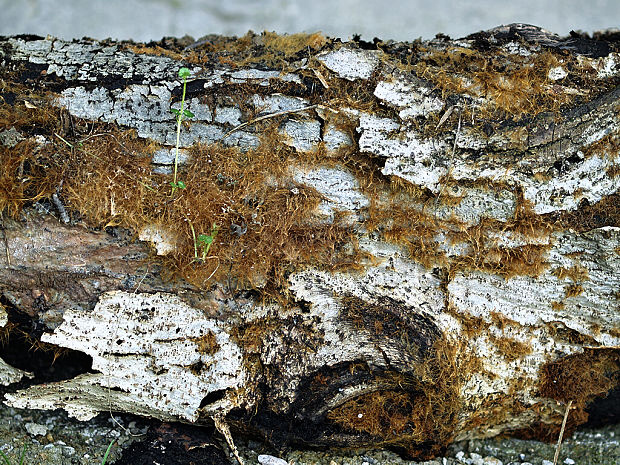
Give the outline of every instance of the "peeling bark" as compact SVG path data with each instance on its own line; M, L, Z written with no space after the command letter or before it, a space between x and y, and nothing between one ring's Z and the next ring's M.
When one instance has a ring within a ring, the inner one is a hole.
M6 190L1 193L5 253L0 254L0 291L7 306L25 312L47 328L40 341L90 354L96 372L7 394L6 402L15 407L62 408L82 420L109 409L169 420L228 423L238 431L307 446L397 446L413 455L430 456L452 441L560 424L568 400L577 406L574 423L583 422L585 405L617 386L620 362L620 287L619 48L613 35L562 38L530 25L510 25L460 39L410 43L342 43L317 36L250 35L237 40L211 36L190 45L171 40L151 45L28 37L0 37L2 144ZM178 161L189 188L170 193L177 130L171 108L179 108L181 87L176 73L182 65L190 68L186 106L195 116L182 126ZM197 236L217 231L211 250L202 249ZM58 200L63 198L72 221L61 221Z

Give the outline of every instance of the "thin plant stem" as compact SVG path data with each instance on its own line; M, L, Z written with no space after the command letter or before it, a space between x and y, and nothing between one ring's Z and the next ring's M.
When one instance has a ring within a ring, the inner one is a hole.
M137 182L147 189L151 191L156 193L157 191L143 182L138 180Z
M183 72L183 87L181 105L180 110L177 116L177 123L176 140L175 155L174 172L172 188L171 193L171 197L176 190L178 186L177 182L178 164L179 156L180 134L182 122L184 114L184 105L186 93L187 81L187 75ZM186 71L183 67L180 71Z
M197 241L194 228L192 222L186 216L186 218L188 222L192 233L194 248L195 261L199 260L198 259L197 245Z
M178 162L179 152L180 136L180 132L182 121L184 108L184 104L186 92L186 82L187 78L185 76L183 79L183 88L181 104L180 113L178 116L176 138L176 151L175 155L174 178L173 180L176 185L177 180Z
M56 133L53 134L72 149L74 148L74 145L70 143L62 137Z
M4 221L3 213L1 211L0 214L0 229L2 229L5 248L6 258L8 267L11 267L10 251L9 250L6 228Z
M556 465L559 458L562 440L567 421L570 409L573 401L569 399L565 412L559 435L558 441L556 447L553 464Z
M320 105L315 104L309 106L297 109L280 111L278 112L272 113L258 117L246 122L239 125L235 127L226 133L221 139L221 141L225 139L233 133L247 126L255 123L261 121L279 116L311 110L318 107Z

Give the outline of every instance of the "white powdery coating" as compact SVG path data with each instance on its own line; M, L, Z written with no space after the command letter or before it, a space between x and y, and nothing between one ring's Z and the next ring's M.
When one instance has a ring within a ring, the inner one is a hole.
M343 47L340 49L319 54L316 58L332 71L341 77L351 81L357 79L369 79L380 62L376 51L354 49Z
M177 296L161 293L151 294L137 294L116 291L103 294L92 312L69 310L64 313L64 322L51 334L42 336L43 341L86 353L93 358L93 369L100 371L94 388L119 388L114 392L123 402L132 404L136 412L150 411L155 416L177 417L194 422L198 417L201 400L211 392L242 386L245 378L241 351L218 321L206 318L202 312L185 304ZM54 408L62 407L84 417L93 406L79 397L71 401L58 401ZM214 354L198 352L198 343L191 339L203 337L210 332L214 335L218 346ZM30 393L29 406L36 406L36 393ZM189 367L200 363L201 368L195 374ZM62 389L64 381L57 385Z
M278 71L269 71L254 69L243 69L229 73L231 83L241 83L250 82L257 83L262 86L267 86L270 84L270 80L274 79L278 79L289 82L301 83L301 79L297 75L290 73L283 74Z
M84 87L68 88L62 92L62 96L59 100L59 106L64 107L72 114L80 118L98 119L103 117L102 121L107 121L108 116L111 112L113 107L113 103L109 98L108 90L102 87L88 92Z
M556 66L558 67L554 67L549 70L547 75L548 79L555 81L555 80L559 80L565 78L568 74L568 72L561 66Z
M13 52L16 59L28 59L31 63L41 64L48 63L46 58L50 52L52 47L52 41L48 40L36 40L27 42L22 39L9 38L9 42L13 48Z
M404 257L399 247L374 241L362 240L359 245L381 261L378 265L370 266L363 274L351 273L334 273L313 269L292 274L289 278L289 288L296 298L310 303L310 315L316 318L317 329L323 333L323 343L314 354L310 364L315 367L324 367L356 359L376 360L378 364L384 358L381 352L374 343L365 343L357 330L346 323L346 319L341 315L342 305L336 296L354 296L371 304L387 297L408 308L412 314L424 315L438 322L442 330L449 334L459 329L458 322L444 313L444 295L440 288L441 281L428 270Z
M323 136L323 142L325 143L325 147L330 151L335 151L342 147L350 146L354 143L351 138L347 133L342 131L338 129L332 124L328 123L324 131Z
M294 147L297 151L306 152L313 150L321 138L321 131L320 122L316 120L288 120L284 125L283 132L288 136L288 140L283 141L288 145Z
M524 191L524 197L533 203L535 213L543 214L559 210L574 210L578 208L580 200L584 198L591 203L596 203L604 197L620 190L620 177L608 176L607 171L612 165L610 158L593 155L587 158L576 168L564 174L558 176L545 183L528 185Z
M399 115L401 119L413 118L417 116L425 116L432 112L436 112L442 109L444 105L442 100L430 95L432 89L423 87L419 85L411 84L401 81L389 82L381 81L376 87L374 93L375 96L400 110Z
M607 78L615 76L618 74L618 65L620 60L618 59L619 55L618 53L613 53L608 56L602 58L598 60L598 78Z
M132 85L122 90L109 91L102 87L89 91L82 87L69 88L63 91L57 102L59 106L64 107L73 115L82 118L107 122L112 122L136 128L140 137L151 137L161 142L168 138L176 141L176 131L174 115L170 111L170 100L172 95L169 88L162 86ZM210 113L195 105L200 114L206 113L210 121Z
M293 172L293 177L296 182L306 185L315 189L328 200L320 206L328 215L333 217L334 210L345 211L355 211L368 206L369 202L367 198L361 193L358 181L350 172L334 168L328 168L322 167L309 170L295 169Z
M453 216L462 221L468 225L477 225L482 218L491 218L506 221L512 218L514 215L516 204L516 198L514 193L506 190L499 191L470 188L457 185L447 186L441 192L441 196L448 195L454 197L461 197L461 200L455 205L447 205L442 202L433 207L432 213L441 219L448 220ZM425 206L420 205L420 210Z
M217 107L215 114L215 122L222 124L228 124L234 126L240 125L241 121L242 113L240 109L236 107Z
M523 325L534 327L557 321L581 334L590 336L601 345L611 346L620 344L620 337L611 335L620 325L620 314L617 310L617 298L615 294L620 287L620 258L614 250L620 242L620 228L602 228L580 235L568 232L554 234L554 246L548 254L549 268L538 277L516 276L508 279L480 272L460 273L447 285L452 306L458 312L480 317L496 312ZM588 278L579 283L583 289L581 295L566 297L566 286L574 283L567 278L561 281L551 272L558 267L569 268L576 264L588 270ZM563 303L564 307L558 311L550 304L555 301ZM579 257L577 264L573 258L576 253Z
M243 69L231 73L230 76L232 82L237 83L242 83L248 81L258 81L259 84L265 86L269 84L269 79L278 78L281 72L275 71L266 71L254 69Z
M153 152L152 163L158 165L174 165L177 157L177 153L176 148L163 148ZM178 164L181 165L186 163L189 158L189 154L186 150L180 149L178 152Z
M291 291L298 297L312 302L314 298L325 298L326 294L354 296L366 301L371 301L383 296L396 300L416 312L437 316L444 312L444 294L440 288L441 281L426 268L405 258L399 247L373 241L365 240L360 242L360 247L382 261L377 265L368 267L364 273L333 273L312 269L292 274L289 279Z
M439 180L447 171L443 154L447 148L447 144L439 140L419 140L413 131L399 132L401 126L396 122L388 118L382 118L366 114L361 116L358 129L361 133L359 145L361 151L373 153L386 158L385 164L381 172L385 175L396 175L410 182L427 188L433 192L440 192Z
M612 52L607 56L595 59L588 58L580 55L577 56L580 66L590 66L597 71L597 78L604 79L616 76L620 71L620 54L616 52Z
M276 93L277 94L263 95L254 94L248 101L248 103L252 104L260 114L269 114L273 113L300 110L311 105L307 100L297 97L292 97Z
M537 392L540 368L545 364L567 355L583 352L583 344L558 337L557 330L570 330L593 339L591 345L595 347L618 347L620 339L614 332L620 325L620 321L615 294L620 285L620 258L614 250L620 239L620 228L601 228L579 236L572 233L558 233L553 237L554 248L548 253L549 269L537 278L519 276L508 279L480 272L460 273L448 284L448 297L451 311L466 316L480 317L490 325L484 331L466 337L468 352L478 357L483 368L467 380L461 393L472 409L492 396L507 395L526 406L541 402ZM483 429L467 429L457 436L458 440L492 436L540 420L531 410L525 410L491 426L485 424ZM551 272L559 266L567 268L577 264L588 270L588 278L579 283L585 288L581 295L566 298L565 288L574 282L567 278L560 280ZM522 355L506 353L506 348L496 344L507 338L531 348L531 353ZM491 311L517 323L499 327L492 319ZM525 385L526 389L513 390L516 377ZM563 302L564 309L553 309L551 301ZM555 408L554 402L548 402L548 408ZM485 370L494 376L484 375Z
M185 101L184 108L190 111L194 116L190 118L184 118L184 120L194 120L212 122L212 115L211 108L207 104L201 103L199 98L193 98ZM176 102L170 107L180 111L181 106L181 102Z
M618 154L606 153L601 155L595 154L585 157L583 153L575 149L572 153L565 153L564 157L574 156L580 160L572 163L561 174L557 174L548 181L537 181L532 175L530 166L536 161L518 162L511 166L502 166L494 162L492 158L483 162L471 163L455 160L450 174L454 179L463 180L489 179L493 181L500 180L507 183L520 185L523 189L525 199L532 201L534 213L541 214L564 210L576 210L581 200L586 199L591 203L596 203L606 196L613 194L620 189L620 176L612 177L607 173L613 165L612 159ZM584 128L580 135L583 139L582 146L586 147L598 142L618 129L617 124L611 117L606 115L595 123L590 124ZM462 130L457 141L457 147L483 151L486 142L472 131ZM488 141L494 140L495 144L508 146L503 140L507 135L493 136ZM535 169L541 172L546 171L551 165L543 165Z
M176 146L176 120L170 109L180 109L180 102L170 103L172 99L172 90L182 84L176 82L164 83L160 85L132 84L123 89L108 90L103 87L87 90L81 86L65 89L57 101L58 105L66 108L71 114L80 118L116 123L135 128L140 137L149 138L166 145ZM214 122L212 109L196 97L187 101L185 107L195 115L188 120L189 126L181 131L179 147L188 147L197 142L210 144L221 141L227 132L222 125L237 125L241 122L242 113L240 109L233 107L216 107ZM305 99L274 94L266 97L255 95L249 100L254 106L268 113L296 110L309 106ZM320 122L312 122L311 127L295 128L295 122L288 126L294 137L298 136L293 145L302 150L308 150L320 140ZM238 145L246 148L257 147L260 141L256 135L237 130L222 141L227 145ZM245 73L246 77L255 75Z
M47 74L56 74L69 80L75 79L83 81L96 82L103 77L112 75L116 77L131 78L137 73L142 75L143 82L155 82L162 79L175 79L178 71L178 63L173 59L162 56L138 55L129 51L119 51L118 45L105 45L98 43L79 43L67 42L57 39L49 40L27 41L10 38L9 42L12 48L12 59L27 60L33 63L42 64L48 64ZM201 70L195 67L194 72Z
M505 44L501 47L510 54L518 55L523 56L529 56L532 54L530 50L522 44L518 42L512 41Z

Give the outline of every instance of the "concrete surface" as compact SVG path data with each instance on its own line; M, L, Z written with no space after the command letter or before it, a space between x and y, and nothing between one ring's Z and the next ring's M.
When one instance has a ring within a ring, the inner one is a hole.
M188 33L196 38L211 33L241 35L251 29L255 31L272 30L279 32L321 31L326 35L347 38L357 33L367 40L377 37L383 39L412 40L420 37L431 38L439 32L458 37L502 24L521 22L536 24L563 35L568 34L571 29L590 31L620 26L620 0L515 0L508 2L489 0L468 1L464 0L395 0L387 2L376 0L312 0L226 0L0 0L0 35L24 33L49 34L67 39L86 36L97 38L132 39L140 41L156 40L164 36L182 36Z

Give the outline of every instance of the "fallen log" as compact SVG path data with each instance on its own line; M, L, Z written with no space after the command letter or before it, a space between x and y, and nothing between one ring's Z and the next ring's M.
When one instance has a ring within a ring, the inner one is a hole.
M570 401L569 427L585 422L587 404L618 386L620 367L620 285L619 42L613 33L562 38L534 26L514 24L452 40L446 37L408 43L331 40L319 35L249 34L239 39L209 36L198 41L169 39L149 44L20 36L0 38L0 205L5 253L0 254L0 294L9 312L24 312L46 330L36 338L49 347L73 349L92 356L91 371L57 383L39 383L6 395L8 405L25 408L63 408L81 420L108 410L216 426L286 444L314 447L397 447L413 456L432 456L452 441L506 434L555 436ZM178 72L183 66L190 70L186 86Z

